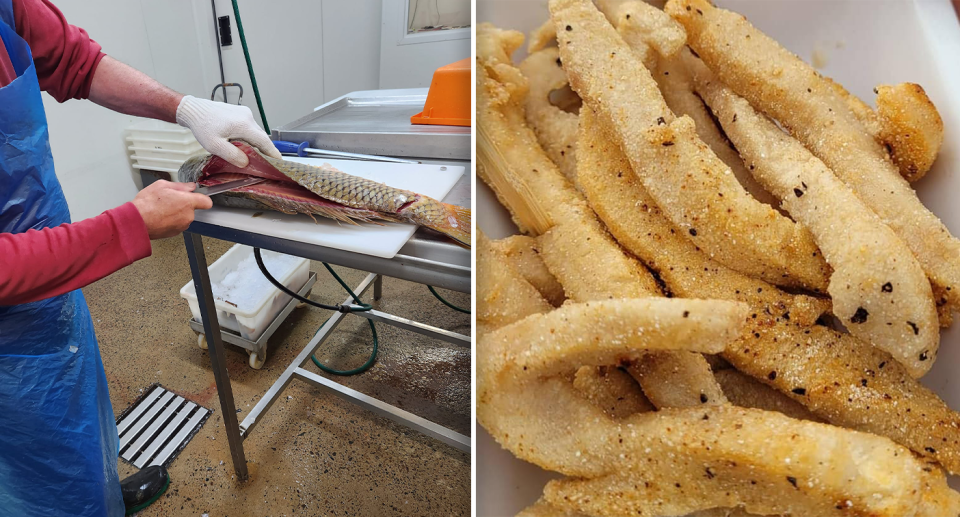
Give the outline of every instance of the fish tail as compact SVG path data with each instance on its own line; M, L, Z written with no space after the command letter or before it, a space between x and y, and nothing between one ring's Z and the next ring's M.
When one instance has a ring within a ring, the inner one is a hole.
M439 217L430 217L429 220L422 223L426 226L448 236L467 248L471 248L471 209L467 208L445 203L439 203L441 208Z

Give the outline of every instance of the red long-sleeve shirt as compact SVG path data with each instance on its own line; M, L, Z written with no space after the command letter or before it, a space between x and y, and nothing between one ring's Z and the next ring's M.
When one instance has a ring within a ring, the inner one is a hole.
M0 233L0 306L19 304L51 297L83 287L151 254L151 247L146 227L139 212L131 202L87 220L38 231L32 230L20 234ZM47 0L13 0L15 30L30 46L41 89L60 101L88 98L94 74L100 61L104 56L99 45L90 38L84 30L67 23L61 12ZM6 86L17 77L4 44L0 40L0 87Z

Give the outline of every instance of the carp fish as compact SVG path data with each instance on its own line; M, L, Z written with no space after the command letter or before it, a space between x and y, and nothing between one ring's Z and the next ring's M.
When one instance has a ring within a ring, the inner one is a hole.
M471 210L439 201L430 197L345 173L327 164L318 167L295 162L275 159L264 155L244 141L231 141L249 157L249 165L241 169L214 155L208 154L193 157L184 162L178 171L181 182L195 182L202 186L211 186L252 176L263 178L263 182L233 190L214 197L214 203L226 206L259 210L268 209L290 214L305 214L330 218L348 224L370 223L380 221L411 223L424 226L448 236L463 246L470 247L471 237Z

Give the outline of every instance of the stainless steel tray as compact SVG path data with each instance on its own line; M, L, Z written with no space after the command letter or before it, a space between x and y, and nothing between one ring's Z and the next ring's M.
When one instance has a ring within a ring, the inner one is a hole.
M308 141L313 148L391 156L470 160L470 127L421 125L411 124L410 117L422 111L426 98L426 89L421 93L400 94L386 89L381 96L374 92L353 92L322 106L312 113L271 131L273 139L301 142Z

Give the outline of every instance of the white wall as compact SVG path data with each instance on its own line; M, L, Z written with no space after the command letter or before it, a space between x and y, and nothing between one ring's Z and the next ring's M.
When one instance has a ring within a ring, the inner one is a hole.
M378 89L380 69L381 0L323 0L324 64L324 103L353 91Z
M265 111L271 127L278 127L303 116L319 105L350 91L376 89L379 82L380 0L325 0L318 2L307 0L283 0L272 2L256 0L239 0L239 4L244 29ZM233 39L233 46L221 48L226 81L242 83L244 88L243 104L249 107L260 121L254 93L247 69L230 0L217 0L217 16L230 15ZM194 0L194 21L200 38L199 49L207 92L220 82L210 2ZM238 89L228 88L228 100L236 104Z
M407 1L393 0L382 0L382 23L381 27L379 88L383 89L429 87L433 73L439 67L470 57L471 53L470 29L457 29L407 35L407 29L410 16ZM420 3L432 3L432 0L424 0ZM424 9L422 4L418 12Z
M123 130L138 119L106 110L89 102L73 100L60 104L44 94L44 104L50 130L51 145L56 169L75 221L92 216L130 200L136 194L137 188L122 136ZM98 0L95 10L84 0L60 0L56 4L70 22L86 29L108 54L178 88L187 89L200 85L192 68L170 66L166 52L158 52L151 33L144 24L145 16L159 16L150 1ZM189 8L190 0L164 0L167 24L171 30L186 30L192 35L192 28L176 15ZM183 47L191 44L187 36L180 42Z
M239 0L239 6L268 121L275 128L307 114L315 107L350 91L429 85L434 68L469 56L469 40L463 40L455 57L446 50L432 45L407 45L400 53L388 48L385 56L380 36L383 31L382 0ZM70 22L87 30L109 55L143 71L179 92L207 98L220 79L210 0L54 0ZM56 168L75 221L93 216L134 198L140 180L131 165L122 132L139 119L112 112L85 101L69 101L61 105L44 95ZM243 102L260 121L230 0L216 0L217 16L230 15L234 45L222 49L226 81L244 84ZM229 101L237 102L237 90L230 88ZM402 9L405 0L386 0ZM382 79L386 60L387 80Z

